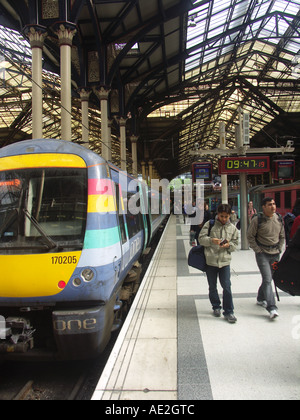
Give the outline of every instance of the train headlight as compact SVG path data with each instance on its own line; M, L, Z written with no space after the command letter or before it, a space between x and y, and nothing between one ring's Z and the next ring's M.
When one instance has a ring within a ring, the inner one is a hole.
M73 285L76 287L79 287L81 285L82 281L81 279L77 277L77 279L76 277L73 281Z
M88 282L92 281L94 277L94 273L91 269L87 268L83 270L81 274L84 280L84 281Z

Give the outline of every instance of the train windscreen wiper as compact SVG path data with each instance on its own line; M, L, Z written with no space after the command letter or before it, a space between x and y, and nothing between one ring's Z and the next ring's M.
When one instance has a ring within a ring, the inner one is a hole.
M29 213L27 209L23 209L23 211L25 215L31 222L40 234L45 241L49 249L50 250L54 248L57 248L58 246L54 241L52 238L50 238L42 228L36 219Z
M11 225L16 220L18 216L18 212L17 209L13 209L10 213L8 217L5 220L0 228L0 236L1 238L3 234Z

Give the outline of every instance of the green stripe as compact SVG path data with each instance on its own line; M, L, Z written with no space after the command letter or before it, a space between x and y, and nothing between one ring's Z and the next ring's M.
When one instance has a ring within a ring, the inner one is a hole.
M113 228L98 230L89 230L86 232L84 244L84 249L88 249L105 248L113 245L119 242L120 241L119 236L119 231L117 226Z

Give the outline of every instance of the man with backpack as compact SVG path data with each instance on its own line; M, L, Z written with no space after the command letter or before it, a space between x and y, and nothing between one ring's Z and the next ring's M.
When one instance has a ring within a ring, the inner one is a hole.
M279 316L275 302L275 298L272 286L272 279L274 263L278 262L280 258L280 254L284 248L285 242L285 232L282 217L276 213L276 206L275 201L271 198L267 197L263 199L262 205L263 213L260 213L252 219L247 235L250 246L254 251L256 255L256 260L262 276L262 283L259 289L257 299L257 304L267 309L270 314L270 319L274 319Z

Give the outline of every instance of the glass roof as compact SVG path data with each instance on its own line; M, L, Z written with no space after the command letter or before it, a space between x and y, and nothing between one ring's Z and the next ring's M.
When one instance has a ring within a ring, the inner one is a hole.
M31 48L29 42L21 35L15 31L0 25L0 137L5 139L1 146L8 144L12 141L22 140L27 138L31 138L32 132L31 104L32 92L31 69ZM60 77L53 73L43 70L43 134L44 138L60 138L61 130L61 126ZM101 154L101 141L99 141L100 135L101 119L100 110L91 105L89 109L90 119L90 140L92 149ZM81 106L79 98L72 98L72 141L80 143L82 136L81 113ZM116 137L112 136L113 140L112 149L112 155L116 164L120 164L119 149L119 144Z
M196 0L191 2L193 8L186 19L186 62L180 83L166 95L165 105L148 115L150 125L150 117L169 118L175 117L180 123L173 124L175 133L168 129L168 138L178 138L177 159L178 173L190 170L190 163L196 158L189 154L195 142L199 143L202 149L210 149L219 145L219 123L225 122L228 147L235 147L235 127L238 122L238 111L240 107L251 115L250 124L250 138L254 137L279 116L288 113L300 112L300 0ZM29 43L19 33L0 26L0 128L1 138L8 142L31 137L31 49ZM44 137L60 138L60 79L58 75L43 70L43 99ZM101 153L100 128L100 112L95 105L90 104L90 135L91 147ZM80 99L73 97L72 108L73 125L72 134L73 141L81 142L81 114ZM113 136L113 152L114 162L118 165L119 153L119 144L117 138Z
M188 154L196 141L201 144L201 149L210 149L219 145L219 125L222 120L226 125L228 147L235 147L235 126L238 122L238 107L251 114L251 138L260 131L278 115L284 112L300 112L299 76L294 70L300 60L300 0L225 0L203 1L199 0L194 2L195 9L189 14L187 37L187 48L188 56L185 69L185 91L187 100L167 106L162 110L172 116L179 116L186 121L180 135L180 167L187 169L195 157ZM163 114L161 109L156 112Z

